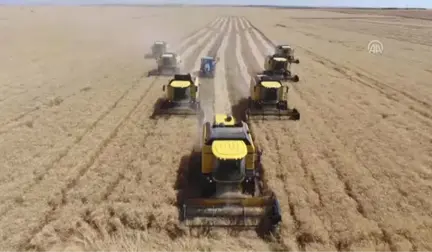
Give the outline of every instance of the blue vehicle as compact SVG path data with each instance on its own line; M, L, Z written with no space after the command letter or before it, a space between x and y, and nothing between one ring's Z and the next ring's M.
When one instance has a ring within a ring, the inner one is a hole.
M199 76L202 77L207 77L214 78L215 71L217 60L218 62L219 58L215 59L214 57L206 56L201 59L200 72Z

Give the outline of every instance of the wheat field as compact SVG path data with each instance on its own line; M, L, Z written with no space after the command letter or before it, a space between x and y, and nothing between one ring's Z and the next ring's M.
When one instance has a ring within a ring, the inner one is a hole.
M1 46L0 97L0 246L1 250L62 251L92 251L96 250L125 251L161 250L240 251L304 251L308 250L357 251L411 251L432 250L432 33L432 22L420 17L429 16L431 12L417 12L406 18L395 12L385 15L379 12L351 11L344 13L326 10L297 10L214 7L144 7L134 6L40 7L1 6L0 11L0 42ZM200 58L207 55L220 57L215 78L201 82L202 103L208 117L215 113L239 113L237 103L247 97L250 75L262 69L265 55L272 52L274 45L287 43L293 46L301 62L292 68L301 81L290 86L289 103L301 112L301 121L265 121L252 123L257 143L264 149L263 160L268 185L280 200L283 213L282 235L281 239L262 239L253 231L234 232L218 229L202 232L184 228L178 220L177 195L179 174L199 138L200 125L196 118L181 116L151 119L155 102L163 95L162 87L170 77L147 77L147 72L155 67L155 61L144 57L155 40L164 40L184 59L183 72L193 72L198 69ZM368 54L367 45L370 40L380 40L385 47L382 55Z

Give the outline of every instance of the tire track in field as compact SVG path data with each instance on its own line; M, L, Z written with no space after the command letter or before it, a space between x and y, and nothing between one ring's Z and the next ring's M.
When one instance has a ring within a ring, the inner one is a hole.
M421 120L419 122L425 127L421 127L421 133L418 129L416 132L410 132L416 135L416 140L421 139L421 144L427 145L432 141L432 137L429 135L424 133L430 129L431 125L427 120L422 120L422 118L414 117ZM263 52L268 51L272 47L274 43L267 38L263 38L260 34L262 34L254 28L252 30L252 35L259 40L261 45L265 48ZM317 59L306 52L310 56L323 66L335 71L339 74L345 78L348 78L352 81L357 81L357 79L353 79L351 75L350 76L342 75L344 74L337 71L340 69L334 69L328 66L321 60ZM387 98L392 101L396 101L395 106L401 106L401 108L407 107L405 106L394 98L394 96L387 93L381 90L378 94L384 94L385 96L390 96L390 98L388 97ZM394 124L395 129L399 128L404 130L409 134L407 127L416 127L411 125L407 125L400 122ZM364 111L370 111L370 107L366 102L366 106L364 103L354 103L353 105ZM304 99L302 90L298 90L296 86L293 87L298 91L297 94L303 99ZM384 119L389 115L384 111L380 113ZM428 152L432 153L432 148L427 148L429 149L424 152ZM375 135L378 137L381 135L379 133ZM376 90L373 86L369 88ZM397 115L395 114L390 114L390 116ZM407 111L401 112L405 114ZM368 85L373 85L371 84L365 83ZM415 116L414 114L410 116ZM428 165L425 165L426 168Z
M101 198L95 202L99 202L108 199L111 194L117 186L124 178L122 171L121 170L113 177L117 177L110 182L108 182L105 188L101 194L100 192ZM166 123L168 119L159 119L156 123L156 128L150 124L146 127L144 136L140 142L144 145L147 143L147 139L155 133L154 129L163 128ZM186 58L192 60L186 60L187 65L193 65L189 62L194 62L199 52L204 49L202 45L206 45L209 42L208 39L201 39L200 43L195 48L197 49L192 50ZM134 160L134 157L138 151L136 148L134 154L129 154L129 160L123 169L130 170L131 165ZM66 200L68 192L71 188L67 188L69 189L63 193L63 198L62 202L66 202L69 200ZM38 231L34 233L33 237L35 237L39 232L45 228L43 227L38 230ZM45 226L56 220L54 219L44 225ZM52 210L58 213L59 209L57 208ZM210 30L208 34L213 34ZM31 238L28 242L29 243L31 242Z
M24 195L31 191L34 186L37 186L52 169L60 164L64 158L68 156L73 149L81 144L83 138L86 137L89 132L93 131L94 127L109 114L111 109L115 108L123 100L125 96L131 94L130 90L134 90L139 84L139 79L136 84L131 85L115 103L109 106L107 110L103 111L97 119L93 122L91 122L91 125L83 131L78 133L80 134L73 139L72 138L70 143L62 148L60 153L53 157L53 160L50 160L50 163L44 164L43 168L36 174L31 178L28 179L33 181L32 182L23 184L22 187L23 189L20 195ZM12 204L8 204L8 201L12 202L16 200L15 193L8 197L10 198L4 200L2 208L0 208L0 216L8 212L13 208ZM185 37L185 41L190 43L194 43L196 41L195 37ZM201 28L206 32L208 31L208 27ZM21 199L21 196L17 197ZM119 69L120 71L123 69Z
M254 133L257 143L264 149L265 153L263 157L263 166L266 173L266 179L265 183L273 190L277 193L279 199L284 210L288 210L289 215L283 219L284 226L288 225L293 226L297 225L297 218L291 205L289 196L289 192L286 187L286 181L284 181L283 172L282 170L284 166L281 159L280 145L280 135L276 134L281 132L275 127L267 127L271 124L267 121L261 122L250 121L250 125L251 129ZM240 26L245 28L236 38L237 58L238 64L243 65L239 62L248 62L240 71L242 74L242 78L238 81L239 85L244 85L244 91L248 90L246 97L249 97L250 93L249 86L248 88L250 78L263 70L260 66L257 59L254 58L255 51L257 50L254 41L250 41L246 37L249 31L247 26L239 16ZM288 251L292 250L292 245L284 239L284 234L280 237L268 240L267 241L272 251ZM272 142L276 142L276 155L271 151L266 150L266 147L271 148ZM237 113L244 113L245 107L241 107ZM277 178L279 181L268 181L270 178ZM283 188L283 193L277 191L278 188ZM265 161L268 157L272 162ZM285 206L287 201L290 206ZM281 232L285 232L283 228ZM273 173L275 169L276 174ZM244 97L239 99L244 99Z
M49 200L48 203L51 209L45 215L45 217L41 218L42 222L30 232L30 237L20 246L19 250L24 250L28 249L28 244L34 236L48 224L51 222L51 219L55 214L57 210L67 203L66 198L67 193L76 185L80 177L84 175L95 162L110 142L118 133L120 129L129 118L134 111L136 110L146 97L157 82L159 78L155 78L150 84L145 93L140 97L138 102L133 107L120 121L105 139L97 146L96 150L87 157L85 163L78 166L78 173L76 177L66 183L65 187L61 189L60 194L61 196L54 197L58 199ZM44 173L35 182L35 183L25 189L26 194L31 191L31 189L44 181L44 177L48 174L49 170ZM92 132L96 127L98 122L104 119L111 111L111 110L100 116L97 121L91 125L91 127L85 132ZM66 155L66 154L59 157L50 169L54 168ZM116 104L111 107L111 109L115 109L116 105L127 95L121 97ZM5 216L12 209L10 208L1 216ZM85 135L75 143L77 145L81 139L85 138ZM144 73L142 79L145 75Z
M120 97L102 113L100 115L82 134L77 137L71 145L67 147L65 151L60 155L51 163L48 166L43 172L43 173L35 178L33 182L29 184L22 189L22 194L24 195L31 191L33 187L38 185L42 181L44 180L45 175L47 175L51 169L52 169L64 158L65 158L74 147L80 144L81 140L90 132L93 131L100 121L104 119L131 91L132 90L137 87L142 79L145 78L146 74L142 74L135 82L132 86L122 93ZM0 216L7 214L12 208L10 207L0 213Z
M64 189L62 189L62 197L63 199L65 194L74 186L81 176L83 176L86 172L92 165L96 161L98 156L102 153L109 143L116 135L118 131L124 124L135 110L139 107L139 105L145 101L151 89L152 89L159 78L155 78L153 82L149 86L147 90L138 100L138 101L131 111L121 120L107 138L105 138L99 146L97 150L90 156L88 161L84 164L80 168L76 178L69 182ZM52 214L65 202L57 203L53 202L55 203L51 203L52 207L52 211L49 212L44 219L49 219ZM86 133L91 132L91 130L95 128L98 122L99 122L108 115L110 111L109 110L99 117L97 121L92 124L91 129L87 130ZM135 85L121 96L111 108L115 108L119 102L123 99L132 88L140 84L139 79ZM26 192L30 192L33 187L43 181L43 177L35 181L35 183L25 189ZM45 225L45 221L32 232L30 236L32 237L41 230L42 230ZM46 173L51 169L57 164L60 163L61 159L67 155L67 154L62 155L58 160L49 167ZM79 139L73 146L77 146L80 140L84 138L85 135L82 135ZM20 247L25 248L31 239L31 238ZM2 215L3 217L7 211L8 213L11 209L6 210ZM71 146L68 152L73 148ZM141 78L145 77L143 75Z
M97 126L97 124L107 116L111 111L113 109L133 90L139 85L140 85L140 81L146 77L146 75L144 72L136 81L133 85L124 92L122 94L112 105L108 107L108 109L103 112L83 133L77 137L73 144L67 147L68 148L50 164L48 166L40 176L36 177L34 182L30 184L23 188L22 193L24 195L31 191L33 187L38 185L42 181L44 180L44 176L54 167L60 163L62 159L66 157L69 153L75 146L79 145L82 139ZM192 39L194 39L197 32L194 32L193 37L185 36L183 40L187 42L191 43ZM0 213L0 216L2 216L11 210L11 208L9 208ZM199 32L202 30L206 31L206 25L204 28L200 28ZM210 22L211 25L214 21ZM153 81L151 85L155 82ZM158 79L156 76L156 80Z
M281 248L297 247L301 250L307 250L313 243L326 243L325 238L321 238L330 236L325 229L317 230L307 228L307 221L302 220L302 209L301 202L306 198L316 198L316 207L320 210L325 202L326 194L322 195L319 188L323 185L318 186L316 177L314 172L307 167L311 166L311 160L304 157L303 153L312 153L312 151L303 150L296 134L290 127L280 127L280 123L267 121L255 123L264 133L269 128L274 129L269 136L259 139L267 145L274 146L276 150L275 156L272 152L269 156L268 164L276 168L276 173L271 170L268 172L280 181L273 188L276 190L283 187L283 191L278 194L288 198L288 205L286 208L290 213L292 220L288 220L288 225L284 224L286 231L293 235L282 235L281 239L272 245L276 251ZM264 61L264 57L258 53L257 47L251 37L247 32L244 37L247 42L244 43L252 48L246 51L253 52L253 59L251 61L259 62ZM294 193L292 185L292 177L296 177L300 181L302 186L309 185L311 186L306 195L298 195L298 192ZM290 151L282 151L285 146L282 144L281 140L291 143L295 147ZM295 236L295 244L289 246L291 242L283 237ZM319 216L320 212L318 209L317 213L312 213L312 219L318 214ZM336 246L330 249L334 249L340 241L335 241ZM319 226L323 227L323 220ZM243 25L248 28L248 24ZM320 139L315 139L317 143ZM361 211L359 216L363 216ZM329 169L323 167L320 169ZM275 180L270 183L274 184ZM296 167L299 169L291 169ZM351 197L349 193L346 194ZM351 208L350 205L347 209ZM288 134L288 137L284 137Z
M194 70L193 66L200 62L200 58L199 56L203 54L212 43L214 43L214 38L210 37L215 33L210 29L207 34L203 34L201 39L196 40L196 46L191 46L191 48L194 48L190 54L191 55L187 55L188 60L186 60L185 71L188 73ZM168 116L161 118L156 119L156 125L147 128L145 136L143 140L141 141L142 145L146 144L148 137L151 137L153 135L154 129L162 128L168 123L174 121L178 120L182 121L190 118L189 116L175 115L168 115ZM109 197L120 183L125 178L119 174L116 180L109 184L104 194L103 195L102 200L108 199ZM125 168L130 167L134 159L132 154L132 157L128 163ZM135 153L137 153L137 149Z
M147 137L140 144L147 151L141 152L140 156L144 155L145 161L150 165L144 170L140 169L134 164L139 160L133 160L133 155L131 155L130 163L125 166L125 172L120 172L117 177L114 183L108 185L106 192L102 193L103 197L98 200L92 200L93 203L102 204L104 199L108 199L112 202L130 203L130 194L123 200L125 192L111 196L122 183L123 189L119 188L119 191L125 190L125 185L133 181L127 181L134 177L133 182L140 184L134 189L139 191L141 186L147 187L142 191L146 192L139 197L141 198L152 191L159 190L167 185L157 184L160 177L164 177L164 182L170 184L170 179L166 180L167 176L165 173L176 174L172 169L177 167L176 163L178 162L177 155L174 156L173 161L169 161L172 157L165 156L179 151L178 149L174 151L173 146L173 141L185 142L178 139L174 140L173 134L179 134L172 128L187 129L183 126L195 125L189 116L171 116L164 118L158 118L155 123L147 124L142 130L146 132ZM167 206L166 204L171 202L168 191L163 193L159 193L159 197L155 199L149 194L145 202L152 205L158 205L162 208L176 207L178 206ZM142 212L132 209L127 213L121 213L123 210L113 210L116 214L123 215L122 220L122 225L132 229L136 229L136 223L130 223L127 218L132 218L136 214L142 214ZM147 226L149 231L160 229L166 230L172 237L172 222L166 223L162 222L153 227ZM200 60L199 55L207 51L210 48L203 48L200 42L195 52L191 58L196 58L196 66ZM223 33L209 41L206 40L201 43L207 47L217 44L218 37L223 35ZM169 152L165 154L155 152L152 154L147 153L150 149L154 149L156 141L158 145L155 149L167 151ZM150 185L144 185L139 182L144 175L149 181ZM160 135L165 139L170 139L171 141L166 142L158 140ZM152 211L149 215L154 216L158 211ZM182 144L185 149L187 149L188 144ZM142 221L145 222L146 216L142 216ZM189 132L182 132L186 136ZM99 207L106 208L105 204ZM189 60L187 65L192 65ZM99 232L97 227L95 232ZM141 223L143 226L148 224Z
M227 47L225 51L221 51L225 59L225 65L223 66L225 69L225 83L228 95L226 98L230 101L231 105L232 115L237 119L243 118L244 107L242 101L247 98L249 89L245 84L245 80L240 76L246 72L241 70L246 68L245 61L242 59L238 60L238 53L240 49L239 40L239 32L244 32L241 30L237 32L235 27L239 27L239 20L236 16L231 18L232 22L230 31L226 39ZM255 241L251 242L247 242L247 240L239 241L244 243L240 245L247 250L249 249L256 250L257 245L259 247L266 248L263 250L268 250L268 245L267 241L258 237L255 231L244 230L240 234L241 237L250 237L249 239ZM253 129L251 128L254 139L256 139Z
M227 25L228 21L225 17L220 17L216 25L210 31L208 35L209 37L202 43L198 46L193 55L194 60L188 62L185 66L186 72L191 72L195 71L199 69L200 63L200 57L204 56L208 52L215 50L216 51L218 50L220 37L223 37L224 30ZM163 118L157 119L157 123L164 122L164 124L169 123L175 125L182 124L178 121L186 121L190 119L190 116L181 116L173 115ZM149 130L153 131L160 129L166 129L162 127L161 128L155 127ZM201 84L200 86L200 93L203 92ZM173 132L169 126L168 128L169 132ZM162 130L161 134L166 131ZM209 94L214 93L213 91ZM167 137L168 139L171 137ZM202 81L202 79L199 80ZM198 126L201 127L201 125Z
M403 231L409 234L398 238L396 236L391 230L392 228L368 214L371 206L364 205L358 192L359 190L358 185L354 182L364 175L365 170L369 172L368 176L363 178L364 180L371 179L377 183L374 190L379 194L378 190L383 194L390 193L388 192L396 193L396 198L400 198L401 194L398 194L398 189L396 185L392 183L392 187L388 188L376 180L375 179L376 174L365 163L350 154L345 153L346 158L350 158L344 160L336 154L336 151L328 151L323 152L323 157L329 160L330 167L332 167L340 181L343 181L346 194L356 202L358 212L366 219L369 220L377 221L376 224L371 225L368 232L376 239L381 242L374 245L377 247L382 246L393 249L397 243L403 240L408 243L410 247L416 247L414 238L410 231ZM338 250L344 250L349 249L353 244L360 245L358 244L365 241L355 240L342 242L338 236L333 239L335 246ZM328 143L323 145L341 150L342 154L345 146L342 140L336 141L328 139ZM324 132L317 136L314 134L310 135L314 138L315 144L326 140L319 139L325 136L331 136L332 132ZM349 177L343 170L343 167L351 167L358 174L353 176L358 178ZM323 122L318 122L314 120L316 124L314 128L321 129L328 128L328 126L318 127ZM396 203L392 202L388 202L389 204L379 202L375 202L379 205L380 203L387 207ZM315 132L315 130L310 127L310 132ZM399 211L394 216L402 214ZM355 239L359 239L359 237L352 237ZM355 225L355 221L350 222ZM384 192L385 188L389 191ZM405 198L402 194L402 200ZM403 211L408 211L405 209L401 209ZM305 125L306 128L311 126ZM426 208L424 213L427 214ZM391 177L389 181L393 181Z
M200 89L199 94L199 98L200 102L204 115L203 121L207 121L212 117L214 113L214 109L215 93L214 86L215 84L214 79L203 78L199 78L199 84L200 82L199 89ZM196 71L197 75L199 75L200 63L200 59L205 56L210 56L216 59L218 50L221 45L225 30L225 25L223 23L220 31L213 43L209 43L202 51L195 64L193 71ZM199 124L203 123L200 119ZM216 66L218 68L218 62Z
M213 111L215 114L220 113L231 113L231 105L229 99L229 94L225 76L226 68L226 63L225 52L227 51L228 43L228 37L232 29L231 20L227 18L226 29L227 29L226 34L222 34L221 43L219 48L215 52L217 56L218 54L219 60L218 64L224 66L216 68L215 76L214 81L214 90L213 88L215 98L213 106Z
M316 61L328 68L339 73L346 78L355 81L357 83L375 90L389 99L397 103L404 105L398 97L404 97L410 100L416 104L416 106L411 105L407 107L420 116L421 121L425 126L432 127L432 114L430 114L432 103L418 99L413 95L408 92L399 89L392 86L371 76L366 74L366 71L362 72L354 69L343 66L327 58L323 57L304 47L298 45L306 54L310 56ZM266 37L264 33L251 24L254 33L262 38L269 46L274 47L276 44Z
M300 161L300 166L303 171L303 175L306 179L308 184L312 185L313 190L317 195L320 205L323 205L323 197L317 184L314 174L309 171L308 166L309 162L304 155L298 139L292 131L288 128L286 128L285 132L288 133L292 146L294 146L293 151L297 152L297 156ZM339 171L335 169L336 174L338 175L338 179L344 183L345 191L346 194L349 198L353 199L357 206L357 210L360 215L367 219L361 204L358 200L355 194L352 192L351 187L345 179L343 179L342 175ZM297 225L300 223L296 223L298 233L296 238L298 247L303 251L307 250L307 246L311 241L307 242L305 238L311 235L311 234L301 232L300 227ZM290 210L295 221L298 222L298 218L296 217L296 213L297 209L294 205L290 203ZM252 29L256 29L250 22L244 19L245 27L252 27ZM286 176L283 171L280 170L278 176L276 177L286 179ZM278 151L279 160L283 154L279 152L281 144L276 141L277 145L279 146ZM263 56L258 55L259 51L255 56L256 60L259 60ZM335 247L337 248L338 241L334 241ZM278 163L279 165L283 165L283 162L279 161ZM330 163L329 167L334 166L334 163ZM252 38L250 37L247 39L252 40ZM258 44L260 42L255 40ZM262 36L265 35L261 32ZM285 189L288 194L289 192ZM340 167L342 165L337 165ZM275 140L278 138L274 138Z
M318 62L323 65L336 71L346 77L346 78L354 80L358 83L365 86L373 89L383 95L387 98L396 102L402 104L401 99L395 98L402 96L408 99L417 104L415 106L411 105L407 107L413 111L417 114L421 116L419 119L425 126L432 127L432 115L427 111L431 111L432 104L422 100L416 98L416 97L405 91L395 88L389 84L384 83L369 75L369 77L366 73L361 73L360 71L345 67L327 58L320 56L312 51L305 48L302 48L306 53L308 55L315 59ZM420 106L421 108L416 107Z
M36 106L28 111L21 113L15 117L1 124L0 125L0 135L3 134L7 133L11 130L18 127L23 126L27 123L28 120L20 120L28 116L32 115L36 112L41 110L45 108L49 108L55 105L56 102L54 98L54 100L47 104L44 104ZM83 91L79 90L78 92L74 92L71 94L67 96L61 97L61 102L62 102L72 97L77 95L79 93ZM39 118L41 116L32 117L33 121Z
M220 18L219 16L219 19L216 25L213 27L214 31L218 31L216 32L220 31L220 30L224 24L225 20L225 17L221 16Z
M284 155L281 151L282 144L280 142L280 136L276 133L281 133L272 129L270 132L265 128L269 124L274 124L266 121L262 122L258 121L259 122L252 122L253 125L257 127L258 131L265 132L265 138L264 142L271 144L271 142L275 142L277 154L272 158L276 165L276 172L275 176L280 180L280 186L283 187L285 195L288 196L288 201L290 205L290 213L293 220L297 219L293 211L293 207L290 202L289 197L289 191L286 186L283 168L284 168L284 164L281 158ZM264 64L265 58L259 55L260 49L257 43L252 38L250 34L250 26L246 21L243 16L240 20L244 24L245 30L241 37L241 45L246 53L242 55L248 59L246 60L252 64L250 64L251 70L248 71L254 73L263 72L263 68L258 64L260 63ZM308 174L307 167L302 166L305 174ZM290 131L287 132L283 132L289 134L291 139L293 137ZM288 122L286 123L294 124L294 122Z
M50 108L61 105L64 102L72 98L85 91L85 87L83 87L79 90L77 90L66 96L57 96L45 102L40 101L40 104L31 109L16 116L0 125L0 135L8 133L12 130L22 126L26 126L28 122L34 121L40 118L43 111ZM105 78L105 76L101 76L96 79L91 80L97 82ZM60 87L49 93L51 94L55 94L57 90L58 90L64 86L60 86ZM123 66L117 70L121 70L127 66Z
M146 196L148 204L156 205L167 210L167 212L162 214L158 210L154 210L149 213L152 216L161 214L161 219L177 219L177 205L169 191L166 184L169 186L174 183L172 174L178 173L177 168L179 164L181 156L189 152L192 143L186 143L186 139L188 139L191 134L188 129L192 126L192 131L195 131L195 123L193 117L185 116L173 116L157 119L155 127L149 127L152 136L143 144L143 148L153 149L152 144L158 143L157 149L163 150L163 154L153 153L153 155L144 154L143 158L150 166L144 172L135 171L136 175L131 177L146 177L149 181L148 185L139 184L139 189L146 192L139 197ZM224 19L220 21L221 27L220 34L213 36L212 40L204 43L206 47L199 46L199 52L195 54L196 60L195 64L187 64L194 67L188 68L188 72L195 70L196 66L199 66L200 60L199 56L207 52L210 48L218 44L219 37L222 36L228 21ZM168 233L169 237L177 237L183 233L173 234L173 224L175 228L177 226L170 221L166 222L162 220L153 226L147 226L150 232L156 232L160 233L160 229ZM133 211L125 214L125 219L133 218L134 214L143 214ZM136 229L136 225L125 221L123 225L132 229ZM157 198L153 198L150 194L154 193L164 187ZM183 150L179 150L175 147L176 143L182 143ZM158 136L163 136L164 139L169 139L172 141L160 141ZM182 135L179 136L175 128L183 130ZM121 194L114 200L123 202ZM162 177L164 185L159 184ZM147 219L146 215L140 217ZM169 211L175 209L173 213ZM123 184L127 184L126 180Z
M262 37L262 36L266 36L260 31L256 30L257 28L250 26L252 27L254 32L257 37L260 36L259 40L268 47L270 47L275 43L272 43L270 39L266 37ZM365 167L370 167L371 165L372 164L368 164L367 160L365 160L356 154L355 157L357 161L356 163L360 163L361 164ZM370 132L374 136L371 136L371 139L380 139L381 135L379 131L378 133L374 130ZM306 98L302 96L302 92L295 87L294 87L296 90L298 95L300 95L301 99L306 100L308 100ZM340 143L346 146L348 144L343 140L345 139L338 139L342 142ZM395 190L400 190L397 185L394 185ZM423 175L419 174L420 178L424 180ZM394 156L397 156L400 155L395 152ZM432 207L432 203L428 203L428 205ZM402 195L407 193L401 192L401 193ZM392 181L391 177L389 177L389 180ZM313 103L309 103L312 107ZM323 114L327 114L329 113L325 113ZM360 119L359 122L361 122Z
M316 183L313 174L309 173L308 163L303 154L298 146L298 141L292 131L289 127L284 127L281 131L279 126L281 122L273 121L258 121L250 123L260 132L265 132L265 137L259 137L262 143L270 148L275 148L276 153L270 153L268 162L270 166L275 167L275 172L269 171L273 178L276 178L278 182L272 180L271 184L275 184L273 189L280 188L283 190L278 193L283 206L285 204L285 209L289 214L290 220L285 218L282 231L282 236L270 243L273 251L285 251L295 249L306 250L307 243L312 242L309 237L313 236L301 227L301 221L298 215L298 208L292 199L292 190L288 187L290 178L287 175L288 166L301 167L300 171L297 174L297 179L304 178L304 184L309 185L321 204L321 195ZM263 69L259 66L258 62L264 63L264 57L260 55L262 47L257 41L252 39L248 23L242 18L246 29L241 43L247 52L252 52L248 55L244 55L251 64L251 68L250 72L261 72ZM282 142L288 142L293 146L288 152L283 149L287 146ZM285 237L294 235L295 245ZM287 122L287 124L293 124L293 128L297 122Z
M205 33L206 33L218 24L220 17L219 17L215 19L206 24L204 27L199 28L191 34L181 38L182 43L181 41L179 48L178 46L178 51L183 52L185 52L190 45L191 42L194 41Z
M202 49L206 47L208 43L212 40L212 36L216 33L216 28L219 27L220 23L223 22L223 19L219 17L216 21L212 23L212 26L207 27L207 28L204 33L199 33L197 37L194 37L191 41L191 43L199 42L203 41L202 43L198 43L198 48L192 47L185 48L184 52L182 54L188 55L190 54L194 55L191 57L198 57L198 52L199 54L202 50ZM185 72L190 72L195 64L195 61L188 61L183 63L181 68L185 70Z
M238 28L238 32L231 32L228 42L229 41L230 46L226 52L226 56L228 60L226 66L226 79L228 84L229 94L229 99L232 104L232 113L235 118L240 119L244 119L244 113L247 108L247 105L244 101L249 98L250 93L249 84L250 76L254 74L254 69L250 66L250 62L247 58L243 58L243 53L246 53L245 49L241 45L241 36L240 34L244 32L244 27L239 17L234 17L234 26ZM248 61L248 65L244 64Z
M15 117L0 124L0 134L3 134L14 128L22 126L26 124L27 120L19 122L24 118L32 115L44 109L52 107L51 103L47 103L36 106L28 111L21 113ZM218 19L213 20L180 39L180 46L178 46L178 51L185 51L187 48L189 43L194 40L204 32L206 32L218 23L220 18L216 18ZM62 101L63 102L81 93L83 90L77 90L71 94L63 97L61 97ZM34 120L40 117L39 116L31 118ZM22 93L27 93L27 91L23 91ZM120 70L122 69L117 69ZM103 78L105 77L100 77Z
M183 67L185 72L188 73L192 72L194 69L195 64L196 66L196 60L194 59L199 58L199 57L201 53L210 43L213 39L213 37L215 33L213 30L210 30L210 31L203 35L201 39L204 41L202 43L198 43L198 47L196 48L192 47L188 48L193 51L191 51L193 60L192 60L185 62L184 66ZM200 42L202 41L197 41Z

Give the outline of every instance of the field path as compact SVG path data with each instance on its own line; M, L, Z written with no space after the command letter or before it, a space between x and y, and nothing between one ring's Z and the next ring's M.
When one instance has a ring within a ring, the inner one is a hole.
M299 69L301 84L294 86L293 102L301 111L307 111L306 117L302 117L301 128L297 127L291 136L292 144L299 153L304 171L304 176L310 180L318 205L315 207L320 220L333 226L342 225L343 229L334 228L329 231L323 225L322 232L312 230L319 228L315 219L308 217L300 222L303 226L312 227L311 233L317 238L304 243L305 249L314 249L316 243L324 245L329 243L334 245L336 249L346 249L363 250L370 247L381 250L425 249L430 246L419 241L430 239L430 223L425 218L430 215L430 182L426 178L430 172L428 168L430 148L426 143L430 140L430 127L427 114L402 111L413 109L412 100L402 93L394 93L395 89L370 79L366 74L354 73L356 68L349 65L342 66L336 58L319 57L302 46L310 41L305 38L301 43L294 45L300 53L301 62L309 62L293 69ZM254 27L253 35L269 50L275 43L264 34L276 35L276 32L263 32ZM430 106L422 102L415 102L419 108ZM295 212L300 215L303 209L298 207ZM400 108L391 112L387 109L396 107ZM417 149L416 153L410 152L410 148ZM386 212L388 217L383 217L382 212ZM407 211L417 215L406 215ZM384 94L387 99L379 98ZM325 76L326 83L321 82Z

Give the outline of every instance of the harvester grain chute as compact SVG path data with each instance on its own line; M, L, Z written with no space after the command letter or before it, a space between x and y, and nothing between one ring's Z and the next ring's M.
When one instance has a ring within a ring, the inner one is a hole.
M282 55L286 58L288 59L289 63L293 63L298 64L300 63L300 60L294 56L294 50L291 46L287 45L283 44L285 45L279 45L275 46L275 54L278 55Z
M278 77L272 76L268 76L263 74L259 74L252 77L250 85L250 96L248 100L248 108L246 114L246 119L253 119L260 118L267 119L275 116L279 118L279 119L286 118L293 120L300 120L300 112L295 108L288 108L288 95L289 87L283 84Z
M188 115L195 115L199 113L200 106L198 98L198 90L199 82L198 78L193 79L190 74L176 74L173 79L169 81L168 85L165 85L161 88L166 92L166 96L162 99L160 99L159 104L154 114L155 115L167 114Z
M148 77L154 74L159 75L174 75L179 73L180 71L180 63L182 62L180 56L175 53L169 52L161 55L157 60L157 70L155 71L153 70L148 73Z
M190 227L226 227L257 228L262 232L276 232L282 220L279 203L274 194L263 187L261 157L262 153L255 145L253 137L247 124L242 121L238 122L231 116L223 114L217 114L213 123L207 122L203 124L202 146L200 152L196 156L197 160L190 162L189 171L196 171L195 177L189 179L188 186L195 184L195 195L183 199L182 217L185 224Z
M279 55L280 54L275 54L271 55L268 55L265 59L264 67L265 71L263 72L267 75L270 75L275 76L280 78L280 80L298 82L299 80L299 76L297 75L293 75L291 71L291 64L289 60L283 54Z

